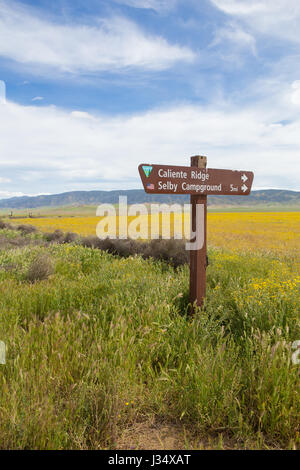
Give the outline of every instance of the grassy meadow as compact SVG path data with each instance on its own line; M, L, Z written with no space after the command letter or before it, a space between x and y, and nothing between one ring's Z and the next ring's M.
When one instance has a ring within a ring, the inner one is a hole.
M76 232L82 235L95 233L96 217L56 217L10 220L14 223L36 225L41 232L23 234L24 243L19 243L20 233L8 228L0 229L0 338L7 346L7 363L0 366L0 449L129 449L167 448L184 449L222 448L253 449L295 449L300 447L299 421L300 411L299 387L300 366L292 362L292 343L300 338L300 259L299 250L300 212L257 213L210 213L208 219L209 265L207 269L207 296L205 306L193 316L188 315L189 268L187 264L175 269L168 263L138 256L121 257L96 249L84 247L77 243L46 243L43 232L56 229ZM34 274L43 264L47 266L47 275L40 279Z

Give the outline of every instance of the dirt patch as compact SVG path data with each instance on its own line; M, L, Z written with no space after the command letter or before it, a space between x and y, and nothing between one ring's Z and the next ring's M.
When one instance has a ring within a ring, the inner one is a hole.
M254 450L260 448L258 444L255 440L250 439L245 442L235 440L224 432L215 432L210 435L202 435L194 432L187 427L176 423L161 422L153 418L153 420L139 423L134 423L129 427L122 431L114 444L114 448L121 450L234 450ZM265 445L265 449L279 449L273 444Z
M184 449L184 430L182 427L175 425L163 423L148 422L146 423L136 423L123 431L119 439L117 440L116 447L121 450L171 450Z

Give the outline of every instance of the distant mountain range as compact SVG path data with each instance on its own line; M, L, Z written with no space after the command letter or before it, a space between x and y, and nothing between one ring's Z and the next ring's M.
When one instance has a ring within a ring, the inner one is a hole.
M189 202L189 196L185 195L167 195L147 194L142 190L104 191L76 191L59 194L49 195L42 195L31 197L26 196L9 198L0 200L0 209L32 209L41 207L96 205L103 203L108 203L117 204L119 201L119 196L127 196L128 200L128 204L157 202L158 203L179 203L181 204ZM244 206L267 205L271 206L284 205L296 205L300 206L300 192L296 191L271 189L267 190L262 190L252 191L251 195L247 196L208 196L208 205L213 206Z

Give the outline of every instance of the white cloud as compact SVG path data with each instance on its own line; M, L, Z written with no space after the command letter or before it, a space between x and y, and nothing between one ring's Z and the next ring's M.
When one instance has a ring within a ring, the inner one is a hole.
M235 15L247 15L265 12L267 7L266 4L269 0L246 0L248 1L242 0L211 0L217 7L225 12L225 13Z
M168 11L174 8L177 3L178 0L115 0L119 3L122 4L136 8L145 9L152 9L158 12L161 12Z
M300 29L300 0L216 0L210 0L214 5L225 13L239 19L250 27L254 31L298 43L300 42L299 27Z
M26 195L21 192L17 192L1 191L0 189L0 199L16 197L25 196L23 195Z
M92 115L86 112L82 111L73 111L72 113L71 111L71 116L80 119L96 119Z
M0 56L10 59L19 63L40 67L50 67L63 72L79 73L83 72L88 73L107 70L116 71L126 68L135 67L151 70L162 70L168 68L181 61L194 61L195 55L189 48L170 44L162 37L146 34L133 22L121 17L115 17L108 19L98 19L94 25L57 24L39 16L34 12L15 3L4 0L0 0Z
M32 98L32 101L40 101L44 100L44 97L39 96L35 96L37 97Z
M296 80L298 81L294 81L292 85L291 100L292 104L300 106L300 80Z
M212 43L210 46L212 47L225 45L227 50L229 50L231 55L235 51L242 51L248 49L254 56L256 53L256 43L255 39L252 35L245 31L236 24L230 23L223 28L219 28L216 33ZM228 49L228 43L230 43L230 48Z
M16 197L29 196L48 195L51 193L44 193L46 192L40 193L32 193L34 194L28 193L24 194L23 192L16 191L10 192L12 191L1 191L0 189L0 199L4 199Z
M209 167L255 170L255 186L287 187L297 188L299 170L300 120L296 110L292 113L288 107L275 106L272 102L269 107L236 109L229 105L223 109L215 109L211 107L185 106L153 110L142 114L114 117L94 115L79 111L72 112L54 107L26 107L10 102L0 107L0 174L12 180L12 184L7 184L1 190L31 192L33 187L38 192L60 192L75 189L121 189L139 187L137 165L142 162L178 164L189 165L189 156L198 153L208 155ZM280 121L289 118L290 124L284 124Z

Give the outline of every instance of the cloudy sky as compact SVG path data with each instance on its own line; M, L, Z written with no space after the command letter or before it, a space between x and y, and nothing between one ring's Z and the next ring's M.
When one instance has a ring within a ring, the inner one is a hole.
M137 168L139 163L189 164L189 156L197 154L208 155L208 167L251 170L255 172L255 188L283 188L299 190L300 156L300 0L55 0L0 0L0 198L26 194L56 193L74 190L99 190L141 188Z

